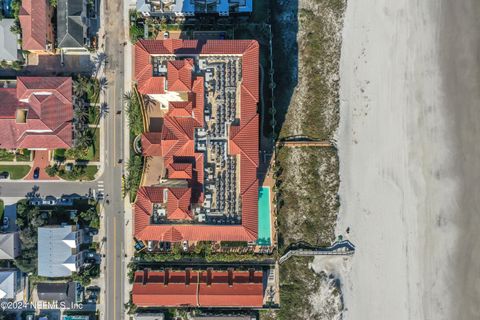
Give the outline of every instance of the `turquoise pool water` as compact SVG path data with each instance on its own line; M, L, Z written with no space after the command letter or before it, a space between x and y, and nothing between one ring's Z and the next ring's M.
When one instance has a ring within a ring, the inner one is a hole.
M270 211L271 213L270 206L270 187L262 187L259 189L258 206L258 235L257 244L260 245L271 246L271 222Z

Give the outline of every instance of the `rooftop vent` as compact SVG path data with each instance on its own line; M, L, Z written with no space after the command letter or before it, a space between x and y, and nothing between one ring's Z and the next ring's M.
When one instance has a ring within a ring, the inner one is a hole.
M233 285L233 268L228 268L228 283L229 287L232 287Z
M185 285L187 286L191 285L190 284L191 268L187 268L185 271Z
M169 269L165 269L164 278L164 285L167 286L168 286L169 282L169 275L170 271Z
M207 286L211 286L212 282L212 268L208 268L207 271L207 277L206 282Z

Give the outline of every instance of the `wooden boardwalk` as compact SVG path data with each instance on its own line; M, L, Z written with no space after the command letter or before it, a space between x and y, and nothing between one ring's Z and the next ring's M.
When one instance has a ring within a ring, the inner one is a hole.
M310 249L298 249L290 250L279 259L279 264L282 264L292 256L305 256L328 255L353 255L355 251L355 246L351 242L347 240L335 242L332 246L324 248Z
M287 137L280 140L276 143L277 148L278 147L325 147L329 148L334 146L331 141L327 140L319 140L311 138L307 136L293 136L291 137Z

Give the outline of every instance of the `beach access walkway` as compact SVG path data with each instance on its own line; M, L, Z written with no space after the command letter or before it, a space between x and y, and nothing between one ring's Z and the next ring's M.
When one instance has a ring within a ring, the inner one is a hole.
M292 256L305 256L328 255L353 255L355 251L355 247L350 241L346 240L341 240L343 241L338 241L328 247L315 248L303 249L296 249L290 250L282 256L279 260L279 264L282 264Z

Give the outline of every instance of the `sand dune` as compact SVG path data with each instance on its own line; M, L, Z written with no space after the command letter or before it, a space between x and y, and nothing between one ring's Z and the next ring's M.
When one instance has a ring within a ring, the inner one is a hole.
M345 304L345 319L400 319L478 319L480 315L480 233L476 230L480 225L480 74L479 60L480 0L425 0L419 1L349 0L344 27L341 66L341 124L337 135L341 168L341 206L337 233L343 233L350 226L349 238L357 245L357 252L351 262L351 270L342 278Z

